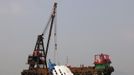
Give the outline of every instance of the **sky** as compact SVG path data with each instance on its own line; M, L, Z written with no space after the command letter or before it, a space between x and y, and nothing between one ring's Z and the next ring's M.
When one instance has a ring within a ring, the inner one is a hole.
M78 66L81 64L89 65L93 66L94 55L101 53L109 54L112 61L112 65L115 69L114 75L130 75L134 74L133 68L134 58L133 60L134 50L134 13L134 0L57 0L58 4L57 11L57 38L58 46L56 62L59 64L68 64L74 66ZM53 0L0 0L0 56L0 75L21 75L22 70L28 68L27 59L28 55L32 53L37 37L37 35L41 34L47 22L52 9ZM53 59L54 51L52 46L51 46L47 57ZM66 62L68 57L68 63Z

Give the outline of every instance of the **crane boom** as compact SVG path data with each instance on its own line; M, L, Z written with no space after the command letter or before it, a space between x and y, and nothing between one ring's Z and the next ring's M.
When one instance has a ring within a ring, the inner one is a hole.
M46 58L47 56L48 51L50 40L51 34L52 32L53 24L55 16L57 5L57 3L54 3L54 7L53 12L51 16L52 20L51 18L51 23L49 33L47 44L46 49Z

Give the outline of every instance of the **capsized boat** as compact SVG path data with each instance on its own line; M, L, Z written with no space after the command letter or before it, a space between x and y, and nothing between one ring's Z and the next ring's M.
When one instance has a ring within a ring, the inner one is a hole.
M67 66L63 65L57 65L54 63L52 63L49 59L49 63L47 64L49 64L48 68L51 75L73 75L73 74L69 68Z

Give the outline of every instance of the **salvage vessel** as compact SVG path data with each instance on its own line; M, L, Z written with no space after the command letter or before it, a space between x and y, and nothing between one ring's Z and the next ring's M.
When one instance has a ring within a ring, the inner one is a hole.
M52 32L53 29L56 29L53 27L55 27L54 23L55 21L57 5L57 2L54 2L53 7L53 9L51 15L45 28L42 34L38 35L37 38L37 39L34 50L32 54L28 56L27 64L29 65L29 68L25 69L21 72L21 75L111 75L111 74L114 70L114 68L109 64L111 64L111 60L109 59L109 55L105 54L101 54L95 55L94 62L94 66L90 66L84 67L86 66L75 67L63 65L57 65L53 63L52 64L49 60L49 64L48 61L47 56L50 43ZM46 42L44 44L44 35L48 37L45 37ZM57 49L57 44L55 41L55 49ZM54 32L54 36L56 36L56 32ZM46 31L48 31L47 35L46 32Z

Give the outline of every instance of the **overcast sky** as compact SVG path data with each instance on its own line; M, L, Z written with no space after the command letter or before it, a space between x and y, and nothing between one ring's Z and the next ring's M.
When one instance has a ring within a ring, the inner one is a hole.
M130 75L134 74L133 68L134 66L134 57L133 59L134 51L134 0L58 0L57 21L57 37L58 43L57 62L61 64L66 64L67 62L66 60L68 56L68 64L75 66L79 66L81 64L89 65L93 65L93 60L94 54L103 53L109 54L111 56L112 64L117 72L112 75L120 75L118 74L125 75ZM51 11L52 5L52 0L0 0L0 56L0 74L3 75L20 75L20 74L22 70L27 68L28 66L26 64L27 60L27 56L32 53L36 41L37 35L41 34L45 26ZM49 51L49 59L50 57L53 61L53 49L52 49L50 50Z

